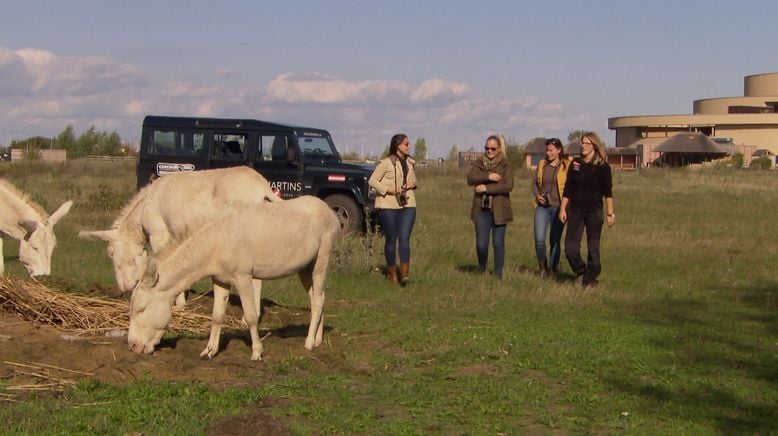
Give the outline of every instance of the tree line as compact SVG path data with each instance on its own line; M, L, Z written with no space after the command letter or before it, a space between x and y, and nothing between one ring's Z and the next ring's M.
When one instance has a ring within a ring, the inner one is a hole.
M24 139L11 140L6 146L6 151L13 149L23 149L27 158L35 159L41 149L65 149L68 158L76 158L88 155L115 156L135 155L135 151L129 143L123 142L117 132L99 131L93 126L77 135L72 124L68 124L56 137L35 136Z

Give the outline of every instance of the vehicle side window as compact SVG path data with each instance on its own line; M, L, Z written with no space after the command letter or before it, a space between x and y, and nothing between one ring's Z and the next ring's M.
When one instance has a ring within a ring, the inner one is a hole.
M212 159L221 160L243 160L245 148L247 141L247 136L243 134L214 133L214 136L211 157Z
M287 160L289 145L289 137L284 135L262 135L259 146L261 147L257 155L257 160L281 162L286 162Z
M154 155L177 156L199 156L203 154L204 150L204 134L200 133L154 130L151 134L148 153Z

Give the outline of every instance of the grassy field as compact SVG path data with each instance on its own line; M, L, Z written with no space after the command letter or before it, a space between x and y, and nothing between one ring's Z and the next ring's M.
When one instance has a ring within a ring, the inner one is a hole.
M475 274L474 231L468 217L471 193L460 170L439 168L420 171L419 210L412 241L412 285L404 289L391 286L380 275L383 241L374 237L343 239L333 262L327 290L325 347L345 364L325 367L317 362L317 350L267 362L262 373L236 387L143 380L123 385L82 382L64 395L31 396L20 402L0 404L0 420L8 424L0 433L94 433L197 434L214 431L214 424L244 417L259 404L273 404L261 410L290 433L363 433L528 434L562 433L695 434L770 434L778 427L778 282L773 217L778 216L778 173L770 171L692 170L657 170L614 173L617 225L602 234L603 273L598 288L583 291L573 286L568 265L562 261L560 283L542 281L530 272L535 266L531 221L530 173L518 172L513 199L515 219L508 229L506 271L503 281ZM113 274L103 245L76 239L77 230L106 227L134 191L133 164L74 162L58 168L33 165L0 166L0 174L28 192L49 211L70 198L77 204L57 228L59 241L48 285L71 292L90 292L96 285L113 286ZM290 278L269 286L269 298L292 306L307 307L307 298ZM5 240L6 274L24 277L24 270L14 258L18 243ZM109 402L98 409L73 407L77 404Z

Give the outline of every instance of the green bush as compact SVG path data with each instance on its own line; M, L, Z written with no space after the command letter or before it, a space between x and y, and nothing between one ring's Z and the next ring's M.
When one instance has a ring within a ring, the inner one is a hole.
M758 157L760 158L752 159L752 160L750 164L750 168L755 169L770 169L772 166L772 162L770 158L766 157Z
M733 154L731 158L731 161L735 168L742 168L744 165L744 156L742 153L738 152L738 153Z

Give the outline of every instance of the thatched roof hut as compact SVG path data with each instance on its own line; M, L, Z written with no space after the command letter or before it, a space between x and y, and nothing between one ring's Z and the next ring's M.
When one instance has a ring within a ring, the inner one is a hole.
M541 159L545 158L546 150L545 142L547 138L543 137L535 137L528 142L524 147L525 163L526 168L535 168Z
M671 166L681 166L708 161L721 158L727 155L727 151L703 134L699 132L684 132L671 137L654 148L654 152L661 152L661 163Z

